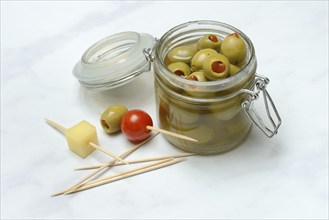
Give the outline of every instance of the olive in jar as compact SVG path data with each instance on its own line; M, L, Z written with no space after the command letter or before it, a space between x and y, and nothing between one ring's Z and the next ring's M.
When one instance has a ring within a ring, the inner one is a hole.
M216 135L216 134L215 130L211 127L207 125L199 125L199 126L193 129L186 131L182 132L182 134L196 139L198 140L198 143L206 143L210 142L215 139Z
M169 64L167 67L171 72L178 76L188 76L190 73L190 68L186 63L182 62L176 62Z
M194 111L190 109L186 109L181 106L177 106L172 104L173 105L170 105L169 111L166 116L171 126L179 130L188 130L195 127L199 125L200 116L198 111Z
M225 127L227 131L230 135L234 135L243 133L247 132L250 128L251 121L249 119L248 121L248 117L242 109L230 122L231 123L227 123L226 127Z
M195 71L201 70L204 62L206 58L212 55L219 54L213 49L212 49L206 48L208 49L203 49L198 51L193 57L191 61L191 68Z
M203 69L205 76L208 80L216 80L220 79L225 78L227 77L229 73L230 65L229 61L226 57L221 54L218 54L214 55L207 57L203 63Z
M225 121L227 121L233 118L241 109L242 98L239 96L237 96L226 100L215 103L210 104L208 107L213 117L220 120Z
M240 65L242 64L246 57L247 50L246 45L244 41L239 34L235 33L228 35L223 41L221 47L221 53L228 58L230 63L236 65Z
M197 45L197 49L199 50L207 48L210 48L215 50L219 52L220 52L222 40L220 37L214 34L206 34L198 40Z
M241 69L241 68L235 65L231 64L230 65L230 71L229 75L232 76L239 72Z
M190 63L193 56L194 56L197 51L197 50L195 46L188 45L184 46L186 45L182 46L179 46L172 49L168 52L167 56L169 63L178 62Z
M187 78L189 80L198 81L203 82L208 81L203 72L201 71L196 71L198 72L194 72L190 74Z
M214 96L214 93L210 92L203 92L199 91L199 86L197 85L189 85L191 86L187 86L187 89L186 87L185 92L190 96L200 98L210 98ZM198 71L190 74L186 79L193 81L204 82L208 81L206 77L205 76L203 71Z

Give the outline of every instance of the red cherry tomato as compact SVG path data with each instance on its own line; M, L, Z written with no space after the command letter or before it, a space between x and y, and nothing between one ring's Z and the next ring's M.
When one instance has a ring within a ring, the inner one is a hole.
M125 114L122 119L121 124L121 129L122 131L128 139L129 140L135 142L139 142L145 140L150 134L150 130L145 127L149 126L153 126L153 122L151 118L146 112L141 110L135 109L136 110L131 110L126 113Z

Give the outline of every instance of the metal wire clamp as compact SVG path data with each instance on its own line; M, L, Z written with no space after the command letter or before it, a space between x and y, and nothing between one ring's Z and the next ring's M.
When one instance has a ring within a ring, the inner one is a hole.
M277 133L282 121L280 116L273 102L271 97L267 91L266 87L269 83L269 79L263 76L256 75L255 81L253 87L252 85L253 90L242 89L241 92L247 93L250 97L242 103L242 107L256 126L269 138L273 137ZM259 93L262 93L264 98L264 102L267 116L270 122L271 127L269 128L264 122L253 106L253 102L259 98ZM274 120L271 113L271 109L274 111L275 120Z
M151 66L152 62L155 58L154 59L153 53L158 43L159 39L155 38L155 42L152 48L144 48L143 52L145 56L147 61L148 61L148 71L152 70L151 69Z

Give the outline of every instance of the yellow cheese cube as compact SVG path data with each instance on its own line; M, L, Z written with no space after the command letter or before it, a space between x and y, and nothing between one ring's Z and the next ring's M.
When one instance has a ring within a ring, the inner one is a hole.
M91 124L86 121L81 121L81 122L70 128L66 130L65 134L67 142L71 151L72 151L79 156L83 158L87 157L88 155L92 153L95 149L89 145L89 141L93 143L98 144L98 140L97 135L96 128Z

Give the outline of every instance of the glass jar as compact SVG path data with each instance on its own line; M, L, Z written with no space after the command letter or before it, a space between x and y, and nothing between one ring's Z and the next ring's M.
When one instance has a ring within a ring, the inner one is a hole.
M88 49L73 69L73 73L82 85L88 89L101 91L111 89L126 84L142 73L151 70L152 63L154 68L156 107L158 123L160 128L197 139L197 143L168 136L165 136L172 144L186 151L202 154L213 154L225 152L238 146L248 135L252 125L255 124L266 136L271 137L276 133L281 124L281 119L269 94L266 89L269 79L256 74L257 63L253 44L247 36L235 27L217 21L192 21L177 26L166 32L159 41L147 33L124 32L109 36L97 42ZM240 72L228 78L215 81L201 82L188 80L172 74L166 67L166 56L169 51L179 45L195 44L198 39L205 34L215 34L223 38L235 32L246 42L247 54ZM261 94L264 98L267 122L258 114L253 105Z
M155 76L155 87L156 107L157 117L160 128L176 133L188 136L198 140L198 142L193 142L169 136L165 138L174 145L186 151L202 154L214 154L228 151L238 146L248 135L253 121L245 111L242 104L248 105L251 101L250 94L254 93L253 90L255 86L257 62L253 45L249 38L239 30L229 25L223 23L212 21L196 21L182 24L173 28L163 35L156 45L153 64ZM215 34L219 36L223 39L228 35L236 32L242 37L246 44L247 48L247 55L242 68L237 74L228 78L220 80L203 82L188 80L171 73L165 66L166 56L170 50L178 46L196 44L197 40L206 34Z

